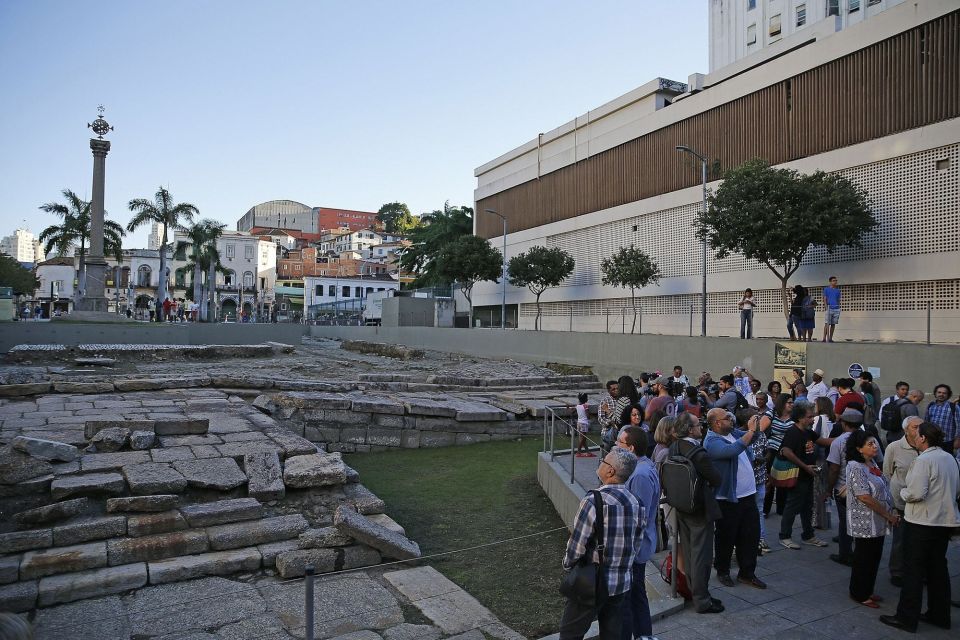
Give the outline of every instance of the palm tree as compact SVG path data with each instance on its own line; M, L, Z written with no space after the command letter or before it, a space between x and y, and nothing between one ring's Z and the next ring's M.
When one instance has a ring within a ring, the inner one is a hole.
M206 219L194 224L190 227L181 227L180 230L186 234L189 240L179 241L176 247L175 252L185 251L188 246L192 248L190 259L185 267L192 271L193 300L199 304L203 300L207 301L208 292L212 292L215 284L215 275L217 271L225 271L219 260L219 254L216 247L216 243L226 225ZM206 321L209 311L208 304L203 304L200 309L201 320ZM205 273L207 274L206 287L202 280Z
M168 234L170 229L182 228L184 222L192 222L194 216L199 214L197 207L189 203L174 204L173 200L169 191L161 186L155 195L153 202L143 198L129 200L128 209L135 214L127 226L127 230L132 232L139 227L154 222L163 225L163 233L159 249L160 267L157 296L155 301L156 309L155 317L162 322L162 305L167 295L167 256Z
M89 243L91 230L90 202L82 199L69 189L65 189L61 192L67 204L52 202L41 205L39 209L57 216L63 220L62 224L49 226L40 233L39 241L45 244L45 252L49 254L54 251L61 256L71 255L73 249L79 246L79 291L85 291L85 257L86 247ZM126 233L123 227L114 221L104 220L104 254L115 256L118 262L122 261L122 239Z

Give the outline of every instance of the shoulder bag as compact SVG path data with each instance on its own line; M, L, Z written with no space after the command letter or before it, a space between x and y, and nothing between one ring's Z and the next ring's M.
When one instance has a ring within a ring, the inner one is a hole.
M604 502L599 490L591 491L595 504L596 516L592 541L587 547L585 554L578 561L563 577L559 589L561 595L574 600L585 606L595 606L598 583L604 559L604 517L603 510ZM593 561L593 549L597 550L598 562Z

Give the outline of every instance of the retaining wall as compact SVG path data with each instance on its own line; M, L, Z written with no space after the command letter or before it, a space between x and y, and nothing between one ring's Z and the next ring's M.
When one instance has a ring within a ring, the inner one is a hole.
M375 341L482 356L507 358L538 363L553 362L591 366L601 380L658 369L669 372L673 365L680 364L693 379L703 370L709 370L716 379L737 364L743 365L765 383L773 377L775 339L741 340L737 338L651 335L626 335L546 331L541 332L491 329L458 329L415 327L360 327L310 326L311 336ZM891 393L896 381L902 379L930 394L937 383L947 383L956 388L960 382L960 345L927 345L908 343L832 343L810 342L807 349L808 372L817 367L825 371L827 379L844 376L852 363L880 369L879 385L884 393Z

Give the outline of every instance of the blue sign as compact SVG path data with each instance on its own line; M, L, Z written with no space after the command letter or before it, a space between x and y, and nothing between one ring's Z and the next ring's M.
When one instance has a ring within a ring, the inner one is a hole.
M861 364L857 363L852 363L848 369L848 373L849 377L855 380L858 379L863 372L864 368Z

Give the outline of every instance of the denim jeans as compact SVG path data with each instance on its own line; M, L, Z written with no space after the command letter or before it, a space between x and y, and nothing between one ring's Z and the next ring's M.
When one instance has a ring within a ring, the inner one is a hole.
M646 563L634 563L632 567L631 589L627 594L623 604L623 619L621 633L621 640L629 640L643 636L653 636L652 624L645 582L645 575Z
M740 331L740 339L752 339L753 327L753 309L747 310L741 310Z

